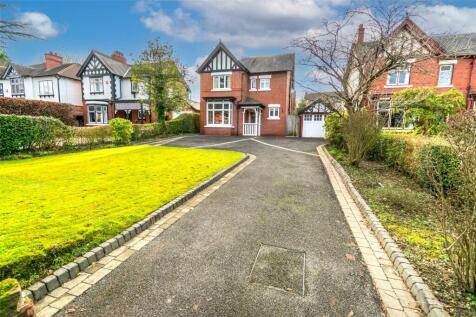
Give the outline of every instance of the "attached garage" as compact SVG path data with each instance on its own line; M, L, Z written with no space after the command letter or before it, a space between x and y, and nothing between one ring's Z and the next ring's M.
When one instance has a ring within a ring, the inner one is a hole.
M319 103L312 103L307 107L300 113L301 133L301 137L308 138L325 138L325 129L324 122L326 116L329 112L325 106Z

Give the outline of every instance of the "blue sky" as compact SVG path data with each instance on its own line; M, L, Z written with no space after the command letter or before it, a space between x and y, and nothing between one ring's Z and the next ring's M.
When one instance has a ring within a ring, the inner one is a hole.
M36 63L42 60L44 52L54 51L75 61L80 61L94 48L108 54L117 49L123 52L131 62L145 46L147 41L158 37L173 45L180 60L193 71L198 63L203 60L220 39L239 57L276 54L295 50L288 47L291 40L321 26L324 21L334 19L355 2L350 0L233 0L226 1L204 0L150 1L43 1L28 1L8 2L8 7L0 12L1 19L18 20L29 24L31 31L44 39L21 39L7 44L6 51L10 59L14 62L24 64ZM421 6L419 23L426 32L433 33L460 32L476 32L476 5L474 1L450 1L428 2ZM299 82L308 85L307 76L308 70L298 65L296 77ZM198 100L198 81L192 87L194 99ZM298 84L297 89L298 96L302 96L305 88Z

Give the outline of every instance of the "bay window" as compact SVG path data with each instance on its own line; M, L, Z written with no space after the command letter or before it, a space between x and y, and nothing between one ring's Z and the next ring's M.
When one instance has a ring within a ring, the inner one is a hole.
M88 113L89 123L92 124L107 124L108 122L107 105L88 105Z
M211 101L207 103L207 126L227 127L231 127L232 109L232 103L228 101Z
M397 68L399 69L392 70L388 72L387 85L392 86L405 86L409 84L409 70L405 68Z
M212 75L213 79L213 90L231 90L231 73L229 74L219 73L221 74L216 74Z
M452 83L453 65L451 64L442 64L439 69L438 86L450 86Z

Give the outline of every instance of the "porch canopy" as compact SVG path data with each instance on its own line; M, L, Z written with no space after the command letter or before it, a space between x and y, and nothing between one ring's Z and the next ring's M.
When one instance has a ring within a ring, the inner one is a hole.
M262 109L264 109L264 105L258 101L250 97L247 97L246 99L239 102L238 104L238 108L251 107L258 107Z
M141 104L138 102L116 102L115 105L115 110L117 111L122 110L126 111L127 110L141 110ZM142 108L144 111L148 111L149 109L149 105L144 103L143 105L142 103Z

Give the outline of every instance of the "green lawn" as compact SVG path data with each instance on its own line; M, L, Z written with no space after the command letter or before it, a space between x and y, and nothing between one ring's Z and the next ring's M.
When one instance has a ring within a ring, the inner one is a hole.
M245 155L226 151L190 149L142 145L96 150L70 154L55 155L23 160L0 162L0 280L7 277L14 277L19 279L23 285L27 284L47 273L51 269L61 265L83 252L120 232L133 223L139 221L159 207L190 189L219 171L229 166Z

